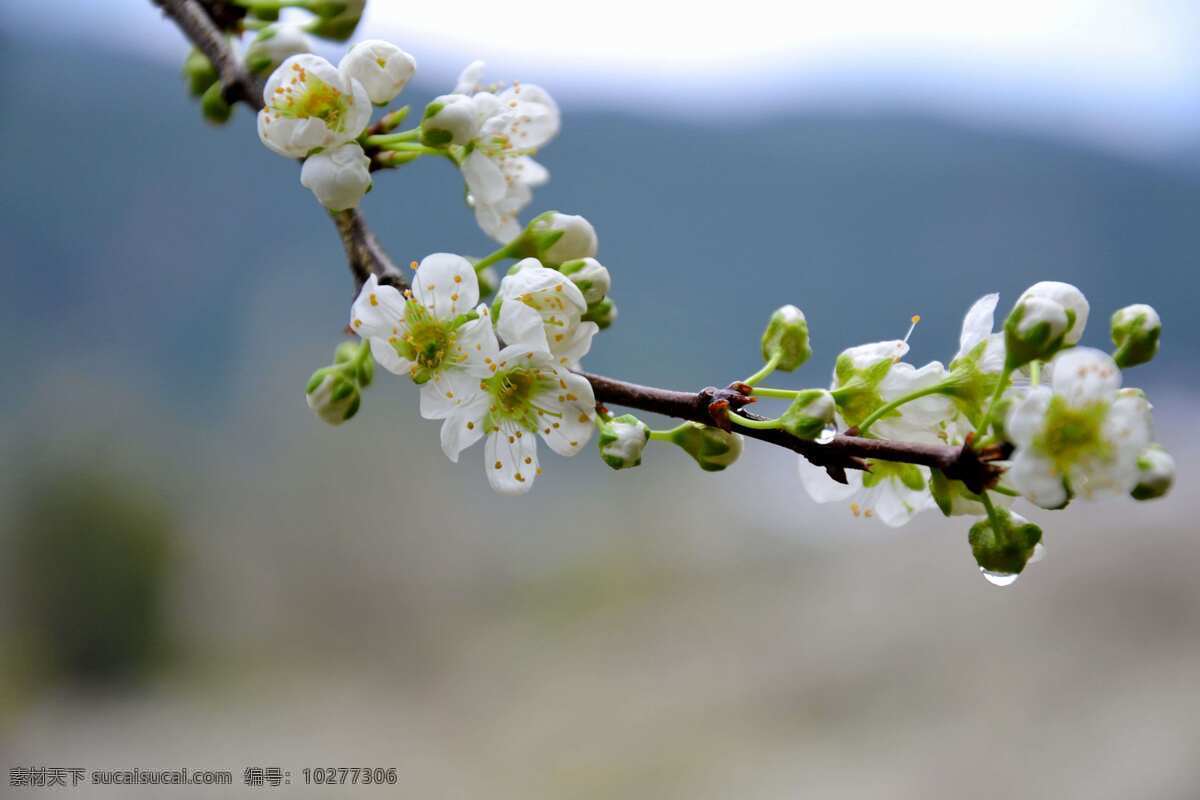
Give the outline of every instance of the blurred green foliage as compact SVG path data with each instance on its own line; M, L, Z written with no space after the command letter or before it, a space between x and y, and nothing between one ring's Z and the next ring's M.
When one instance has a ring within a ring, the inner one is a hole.
M166 655L165 593L170 571L170 520L162 505L136 487L93 469L57 469L32 478L18 497L9 537L12 545L8 586L17 625L26 635L30 664L40 680L62 679L82 683L113 682L141 678Z

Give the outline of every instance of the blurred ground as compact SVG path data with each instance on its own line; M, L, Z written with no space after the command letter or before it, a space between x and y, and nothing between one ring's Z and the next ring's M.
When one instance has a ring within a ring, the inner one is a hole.
M1046 526L1049 556L1009 589L992 588L974 571L962 521L926 515L900 532L851 518L847 509L812 505L792 478L787 455L754 452L726 478L661 468L678 454L655 451L642 470L660 468L652 482L623 474L595 498L549 489L512 504L486 496L474 457L452 475L441 462L385 464L366 425L300 439L286 448L287 474L278 472L279 456L209 471L192 483L177 540L188 552L171 606L179 660L143 684L113 689L51 687L8 695L1 747L7 764L231 768L241 794L240 770L250 764L285 766L374 765L398 766L403 795L517 797L979 797L1192 798L1199 790L1200 608L1194 516L1200 509L1186 490L1153 504L1102 503L1063 514L1029 513ZM430 446L428 425L397 431L414 449ZM303 796L347 797L348 791L292 788ZM88 789L89 795L123 797L143 794ZM350 464L359 472L351 483L336 479ZM556 458L545 477L567 471Z

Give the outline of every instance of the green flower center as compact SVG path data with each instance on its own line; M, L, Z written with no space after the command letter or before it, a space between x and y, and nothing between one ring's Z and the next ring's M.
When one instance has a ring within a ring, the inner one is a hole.
M292 67L294 75L276 90L276 96L271 106L279 116L289 118L314 118L322 120L330 130L341 131L350 105L347 95L296 64Z
M407 303L405 318L407 330L402 339L393 337L390 341L400 355L414 362L412 377L418 383L423 383L435 376L449 363L465 360L465 354L458 351L455 321L442 321L432 315L429 310L413 299Z
M1103 437L1102 430L1109 406L1101 401L1078 407L1069 405L1063 397L1057 395L1051 398L1041 432L1034 440L1033 446L1053 461L1058 472L1065 474L1069 467L1089 458L1108 459L1111 453L1111 446Z
M519 366L501 369L481 383L492 400L492 404L484 423L484 430L488 432L497 429L503 422L513 422L528 431L536 431L538 427L538 416L543 415L559 416L554 413L538 407L535 403L536 398L543 393L555 391L557 384L552 376L537 367Z

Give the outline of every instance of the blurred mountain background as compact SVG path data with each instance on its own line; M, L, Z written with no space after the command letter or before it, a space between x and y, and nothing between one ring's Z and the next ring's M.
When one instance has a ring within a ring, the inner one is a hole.
M4 290L0 350L11 370L1 397L0 526L0 751L14 764L242 769L245 765L398 765L404 789L434 796L547 797L991 797L1194 798L1199 791L1200 547L1195 540L1195 433L1200 171L1195 149L1137 158L1064 140L903 111L806 110L747 123L719 106L713 124L566 107L563 135L538 155L554 174L531 208L583 213L597 226L621 316L586 359L590 370L686 389L724 382L755 370L759 329L773 307L794 302L809 315L816 355L788 384L824 384L842 346L903 335L914 312L924 317L913 338L914 361L952 357L963 310L983 292L1002 291L1002 309L1035 279L1073 281L1093 302L1087 345L1106 346L1108 313L1127 302L1153 303L1167 326L1160 359L1129 375L1156 399L1160 434L1181 460L1181 486L1158 504L1105 502L1059 515L1038 512L1051 555L1007 592L979 579L966 544L966 521L926 515L898 533L809 502L794 478L792 457L754 448L725 476L699 474L680 453L652 451L636 473L611 474L595 457L550 461L532 496L509 502L488 492L477 450L451 466L439 452L436 426L417 419L414 388L382 374L355 421L335 432L314 421L300 396L309 373L329 359L345 321L351 292L337 236L289 162L262 149L245 108L226 129L208 129L172 69L98 48L39 46L6 32L0 43ZM380 174L363 212L399 263L441 250L489 252L444 162ZM403 97L416 108L446 87L414 84Z

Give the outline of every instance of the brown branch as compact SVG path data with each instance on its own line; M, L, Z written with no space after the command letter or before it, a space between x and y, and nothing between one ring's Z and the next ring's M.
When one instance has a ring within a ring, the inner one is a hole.
M844 480L844 469L868 469L867 458L922 465L941 470L950 478L962 481L975 492L995 483L1002 470L992 462L1008 455L1002 449L994 449L977 452L968 445L960 446L911 443L838 434L826 445L798 438L781 429L763 430L738 426L737 433L797 452L814 464L825 467L835 479ZM728 429L730 425L723 415L733 412L750 419L763 419L743 409L754 400L745 384L735 383L724 389L706 388L698 392L685 392L648 387L588 373L580 372L591 384L598 403L618 405Z
M256 110L263 108L261 89L246 70L226 39L225 35L213 20L207 7L198 0L151 0L157 5L173 20L193 45L206 56L216 69L222 86L224 99L231 104L242 101Z
M795 451L816 465L825 467L833 479L845 482L845 469L869 469L867 458L917 464L941 470L950 478L962 481L975 492L995 483L1002 470L992 462L1008 455L999 447L977 453L971 446L930 445L842 435L825 444L800 439L780 429L764 430L739 427L738 432L745 436ZM750 419L762 419L744 410L753 400L746 385L735 383L724 389L707 388L697 392L684 392L643 386L588 373L579 373L591 383L598 402L632 408L728 429L731 425L725 415L732 411ZM219 0L152 0L174 21L193 44L216 66L228 103L243 102L258 111L263 107L261 89L246 71L211 15ZM338 230L357 291L371 274L402 289L407 285L356 209L330 214Z

